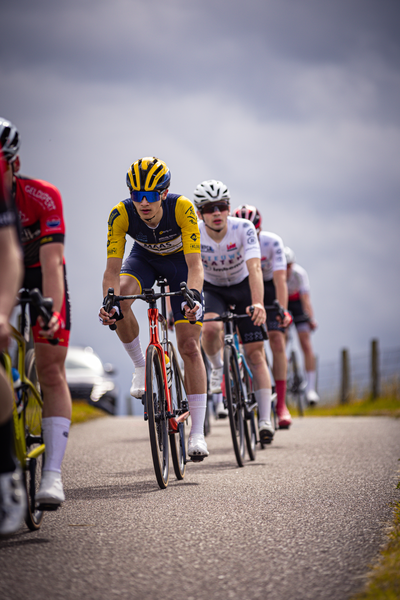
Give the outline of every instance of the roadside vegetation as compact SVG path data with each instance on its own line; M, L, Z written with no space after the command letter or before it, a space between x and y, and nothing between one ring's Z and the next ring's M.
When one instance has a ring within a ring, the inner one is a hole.
M342 404L326 405L308 408L305 411L305 416L390 416L400 418L400 397L396 395L390 395L375 399L370 397L366 397L362 399L355 399L346 404ZM292 414L296 415L296 410L294 409Z
M72 403L72 417L71 422L72 424L81 423L90 420L107 416L105 412L95 407L89 405L86 401L74 400Z

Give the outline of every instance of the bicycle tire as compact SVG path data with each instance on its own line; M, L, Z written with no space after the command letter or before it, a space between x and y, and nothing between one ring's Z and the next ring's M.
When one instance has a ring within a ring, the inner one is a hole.
M211 433L211 428L210 411L209 404L212 400L213 395L209 393L210 366L209 362L202 346L201 347L201 353L205 367L206 373L206 386L207 393L206 406L206 410L204 424L204 435L207 436Z
M237 360L235 354L237 350L229 346L224 346L224 369L225 389L228 411L232 441L235 455L238 466L244 467L245 445L244 420L244 408L241 396L239 376Z
M39 455L34 458L27 458L24 473L24 477L27 496L27 510L25 516L25 520L26 524L31 531L39 530L44 517L44 512L36 509L36 494L40 484L45 457L45 453L42 450ZM42 433L42 410L43 404L32 392L28 387L25 392L26 396L24 399L24 424L27 455L39 447L43 444ZM35 354L33 349L29 349L26 355L25 362L25 372L27 377L33 384L40 395L40 387L37 375Z
M171 342L168 342L168 354L171 367L172 383L170 388L172 408L177 416L178 416L187 410L187 401L186 394L179 365L177 358L175 349ZM187 454L186 449L185 422L178 424L178 432L169 434L172 461L175 474L178 480L183 480L186 472L186 458Z
M148 346L146 354L146 406L148 419L150 443L154 469L157 481L161 489L165 489L168 485L169 475L169 455L168 432L164 384L160 360L156 346Z
M290 359L292 365L293 375L293 380L297 405L298 413L300 417L304 416L304 409L302 400L301 383L302 379L299 372L299 368L296 353L293 349Z
M256 422L254 409L250 409L246 406L244 424L244 430L248 454L251 461L255 460L257 437ZM243 383L247 391L248 405L254 404L254 401L252 387L252 381L245 366L243 369Z

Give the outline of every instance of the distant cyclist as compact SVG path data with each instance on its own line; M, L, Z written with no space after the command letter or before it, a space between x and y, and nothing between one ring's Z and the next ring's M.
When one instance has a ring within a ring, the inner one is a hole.
M25 269L23 287L29 289L38 288L44 296L53 298L54 313L45 331L43 327L43 322L34 309L30 311L37 369L43 400L43 417L42 421L43 437L46 448L46 457L42 476L36 499L42 507L51 509L61 504L65 499L61 477L61 466L67 444L71 420L72 402L66 378L64 365L69 342L70 326L70 307L64 253L65 225L63 215L63 207L60 192L54 185L42 180L20 175L19 145L12 145L10 141L10 131L17 131L9 121L2 119L0 123L0 134L4 153L8 152L8 161L11 167L7 173L12 191L12 197L20 217ZM58 345L51 345L50 340L54 337L58 339Z
M285 339L284 334L285 328L292 322L291 315L287 312L288 300L288 295L286 279L286 261L282 239L274 233L262 230L261 226L262 220L261 214L255 206L249 205L242 205L233 212L236 217L247 219L253 223L256 229L261 251L261 262L264 285L264 306L270 306L276 298L285 310L285 317L282 323L279 318L277 311L267 311L267 326L270 346L273 357L273 363L272 370L275 382L277 397L277 412L279 427L283 429L289 427L291 423L291 417L285 403L286 389L287 361L285 351Z
M0 536L7 536L17 531L22 523L26 507L26 493L23 482L23 476L14 453L13 442L13 392L3 366L0 363ZM23 270L22 255L17 238L16 227L16 214L11 205L10 196L10 190L6 186L7 171L11 171L11 165L6 161L9 156L5 147L5 161L0 148L0 352L7 350L10 339L10 330L9 319L15 305L16 298L22 279ZM1 146L5 146L11 132L11 144L15 146L19 143L15 132L9 131L1 140Z
M190 310L182 296L171 296L171 303L175 324L177 344L184 363L185 382L192 424L188 445L188 455L207 457L208 451L204 436L204 422L206 407L206 373L201 354L199 341L202 323L202 304L203 270L200 251L200 236L197 219L192 202L182 195L169 193L171 175L166 163L156 157L145 157L134 162L128 170L126 180L131 197L118 203L111 211L108 224L107 264L103 279L103 296L107 295L108 288L113 287L116 295L138 295L146 288L151 288L159 275L166 277L171 292L180 290L180 283L186 281L196 300L196 307ZM135 368L130 392L133 397L141 398L145 391L145 360L139 338L139 325L131 309L132 301L126 301L112 308L109 314L101 307L99 317L104 326L118 322L117 333ZM135 241L129 256L123 261L127 233ZM196 321L193 326L188 321Z
M287 276L289 299L288 308L293 316L304 357L307 380L306 397L309 404L314 405L319 402L319 397L315 389L316 383L316 362L312 347L310 332L317 328L317 324L314 318L314 313L310 298L310 287L308 275L304 268L297 264L294 252L289 247L285 247L285 253L287 264ZM308 316L308 321L297 321L298 318Z
M235 311L240 314L246 312L250 315L250 305L255 307L251 318L240 320L238 326L245 353L254 378L255 395L258 405L259 427L260 438L265 442L270 442L275 434L271 421L271 382L265 358L262 333L259 326L266 320L263 298L263 285L260 256L260 250L254 225L249 221L229 216L230 206L230 194L226 185L219 180L207 180L199 184L194 191L194 202L202 219L199 224L201 239L201 252L204 269L205 318L212 318L221 314L228 309L230 305L235 305ZM223 376L222 341L223 324L219 322L204 323L202 338L202 344L212 366L210 389L211 393L221 393L221 385Z

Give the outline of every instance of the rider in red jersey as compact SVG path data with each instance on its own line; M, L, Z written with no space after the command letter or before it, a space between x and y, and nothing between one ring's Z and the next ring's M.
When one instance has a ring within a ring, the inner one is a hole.
M61 196L57 189L47 182L18 175L20 164L18 153L19 145L8 148L10 156L6 159L11 166L7 173L13 198L20 217L22 231L21 238L24 254L25 273L23 287L28 289L39 288L43 295L53 299L53 315L45 331L40 317L31 309L31 320L35 349L37 371L43 397L43 414L42 425L43 437L46 448L46 458L39 490L35 497L43 509L53 509L61 504L65 499L61 478L61 466L66 447L70 427L72 404L64 367L69 339L70 319L70 306L66 280L64 254L64 235L65 231ZM0 134L4 151L7 131L11 128L16 131L15 127L8 121L0 120ZM51 345L52 338L58 338L58 345Z

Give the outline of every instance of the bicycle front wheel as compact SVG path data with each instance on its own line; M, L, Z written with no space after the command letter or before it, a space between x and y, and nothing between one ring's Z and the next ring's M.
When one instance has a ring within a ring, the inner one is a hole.
M34 531L40 528L44 515L44 513L36 508L36 495L40 484L44 462L44 446L42 436L42 408L43 404L36 369L36 363L34 350L30 349L27 353L25 361L25 370L27 377L35 387L36 393L28 387L25 392L26 396L24 400L24 422L26 446L26 466L24 474L27 497L27 511L25 517L25 522L30 530Z
M157 481L161 489L165 489L168 485L169 473L169 460L168 429L166 413L166 408L164 383L159 355L155 346L149 346L146 355L146 405L148 417L149 433L153 463Z
M225 346L224 351L224 371L225 389L229 418L233 446L238 466L244 467L245 445L244 420L244 402L242 401L239 376L238 365L235 354L236 350L230 346Z
M243 384L247 392L247 400L245 408L244 430L245 434L246 444L250 460L254 462L255 458L257 439L256 423L255 412L255 405L254 394L252 390L252 381L248 373L246 368L243 368Z
M170 341L168 344L168 354L171 366L172 382L170 390L171 396L172 408L176 416L179 416L188 410L187 400L181 373L175 349ZM178 480L182 480L185 475L186 467L185 422L178 424L178 432L169 434L171 453L172 460L175 474Z

